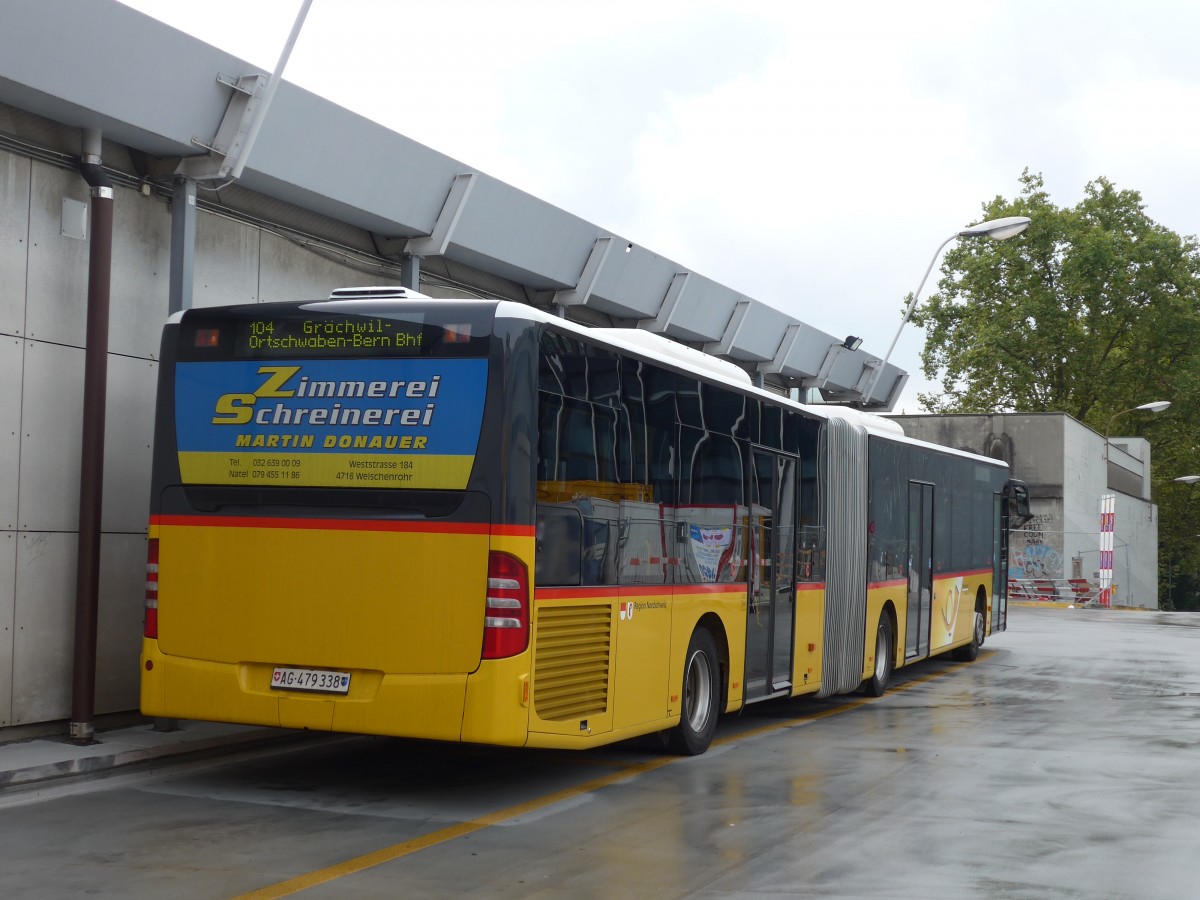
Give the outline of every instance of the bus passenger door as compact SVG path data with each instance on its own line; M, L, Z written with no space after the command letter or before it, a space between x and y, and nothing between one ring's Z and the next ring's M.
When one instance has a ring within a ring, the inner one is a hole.
M796 460L785 455L754 449L751 469L750 520L751 561L747 629L745 698L752 700L789 692L791 681L795 604Z
M1009 566L1008 561L1008 531L1004 517L1004 506L1007 501L1005 494L995 493L993 505L993 583L992 596L993 600L992 617L989 630L992 634L1006 629L1006 604L1008 589Z
M932 593L933 508L934 486L926 483L909 482L908 563L908 584L905 659L926 656L929 652Z
M1028 489L1024 482L1010 478L997 498L994 514L995 545L994 552L995 578L994 582L992 631L997 632L1006 630L1009 566L1010 530L1023 527L1031 518Z

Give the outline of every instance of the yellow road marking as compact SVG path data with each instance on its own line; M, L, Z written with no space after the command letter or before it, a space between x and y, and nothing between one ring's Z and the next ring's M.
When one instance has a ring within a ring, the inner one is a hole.
M255 891L241 895L237 900L264 900L286 896L381 864L465 835L576 796L594 791L604 787L662 767L674 761L674 757L666 756L623 768L608 775L518 804L370 853Z
M521 803L366 854L238 896L235 900L271 900L293 894L344 877L481 830L574 797L656 770L679 760L684 757L664 756L622 768L610 774ZM800 715L727 736L714 741L712 746L720 746L760 736L855 709L881 698L862 697L827 709ZM899 693L959 670L970 663L960 663L890 688L887 695ZM990 651L982 651L979 658L991 655Z

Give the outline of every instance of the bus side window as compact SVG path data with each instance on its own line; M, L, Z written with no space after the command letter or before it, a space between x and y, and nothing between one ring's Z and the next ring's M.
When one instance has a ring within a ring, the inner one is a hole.
M559 585L579 585L581 573L583 526L582 517L578 509L572 507L538 503L536 518L535 582L537 586Z
M714 429L702 430L685 426L679 428L677 444L679 454L677 502L681 504L737 506L743 504L743 487L746 475L742 459L742 449L734 438L730 437L728 427L723 431Z
M640 484L649 484L649 450L647 434L647 418L642 380L643 362L626 358L622 360L621 381L621 404L619 414L619 420L622 430L622 440L618 450L622 473L628 472L628 482Z
M674 373L648 366L642 373L646 399L644 406L646 421L645 439L647 448L647 465L649 480L655 500L660 503L675 504L676 492L675 481L678 473L676 454L677 428L675 386Z
M759 442L765 446L778 449L783 447L783 432L782 409L773 406L763 405L760 411L760 421Z
M797 415L790 415L785 422L785 439L788 449L800 455L799 474L799 530L796 581L815 583L825 582L826 574L826 539L824 518L825 514L823 493L824 473L819 463L823 453L821 424Z
M610 409L594 407L586 402L563 398L542 392L539 396L539 442L538 481L594 481L600 478L611 480L614 476L615 412Z

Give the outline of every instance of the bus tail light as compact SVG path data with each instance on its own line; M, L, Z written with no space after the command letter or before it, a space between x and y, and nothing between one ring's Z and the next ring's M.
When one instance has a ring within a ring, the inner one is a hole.
M147 543L147 555L145 593L144 637L148 639L158 639L158 577L159 543L158 538L150 538Z
M489 556L484 637L482 657L486 659L497 659L517 655L527 648L529 636L529 599L527 567L517 558L505 553L491 552Z

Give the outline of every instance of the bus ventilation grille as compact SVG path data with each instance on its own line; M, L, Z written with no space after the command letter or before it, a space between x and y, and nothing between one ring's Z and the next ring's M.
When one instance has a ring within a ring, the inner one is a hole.
M534 705L537 716L545 721L568 720L607 712L610 667L611 607L605 606L541 607L538 612L534 675Z

